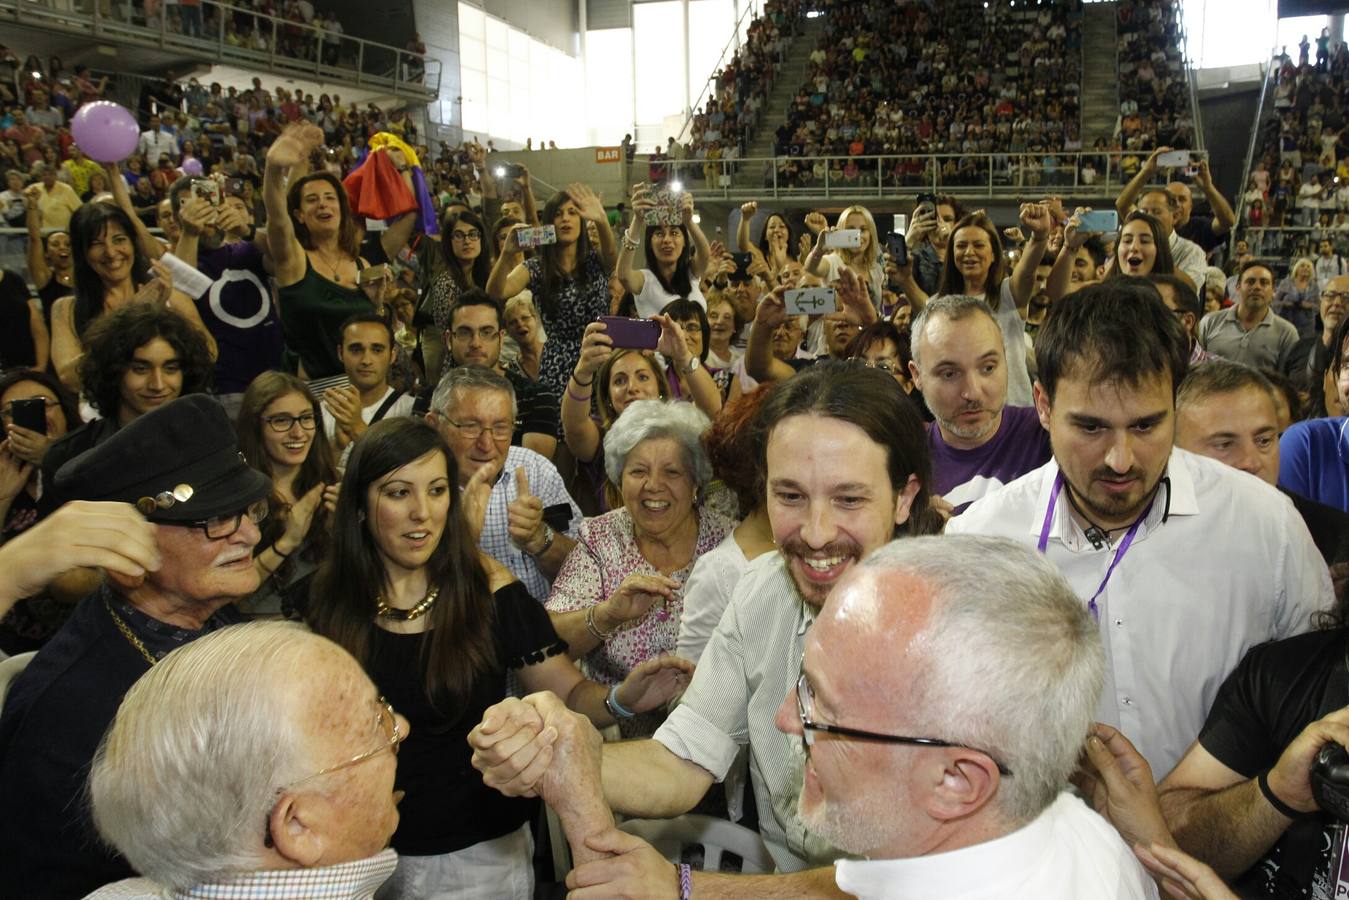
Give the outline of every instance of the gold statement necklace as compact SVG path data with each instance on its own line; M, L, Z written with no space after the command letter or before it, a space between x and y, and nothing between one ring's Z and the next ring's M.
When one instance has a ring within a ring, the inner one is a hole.
M416 620L428 612L434 605L438 598L439 586L433 586L419 603L413 607L406 610L390 606L382 595L376 595L376 615L391 621L404 622Z

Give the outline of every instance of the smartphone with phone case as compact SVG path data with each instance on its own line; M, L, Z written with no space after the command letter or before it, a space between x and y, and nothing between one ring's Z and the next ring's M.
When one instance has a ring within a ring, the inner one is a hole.
M1173 150L1159 155L1157 159L1157 165L1161 168L1177 168L1191 165L1191 153L1187 150Z
M46 401L42 398L30 398L28 399L17 399L11 402L11 418L13 425L44 435L47 433L47 422L45 414Z
M221 201L221 185L213 179L202 178L192 181L192 191L195 196L206 200L214 206L218 206Z
M649 226L672 225L683 225L683 213L680 207L681 199L681 193L667 188L660 188L651 192L650 199L654 204L654 208L647 210L644 216L645 224Z
M516 233L516 238L518 246L523 249L531 249L546 245L557 244L555 225L546 225L534 227L526 227L518 229Z
M826 233L825 242L825 247L832 249L855 249L861 247L861 230L844 228Z
M1095 233L1112 233L1118 231L1118 213L1114 210L1092 210L1079 215L1080 225L1077 231Z
M787 290L784 295L785 312L789 315L818 315L837 312L837 303L835 289L827 287L811 287Z
M925 192L919 193L916 197L916 201L915 216L924 212L936 214L937 198L935 193Z
M908 266L907 245L905 235L901 233L893 233L886 238L885 248L891 260L896 266Z
M609 316L601 316L597 320L605 324L605 332L611 339L616 349L629 349L656 350L661 332L660 324L653 319L632 318Z

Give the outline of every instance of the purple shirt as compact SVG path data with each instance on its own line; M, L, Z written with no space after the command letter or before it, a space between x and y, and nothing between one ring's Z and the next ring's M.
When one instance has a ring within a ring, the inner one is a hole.
M955 514L961 513L972 502L1046 463L1051 457L1049 436L1040 423L1035 408L1005 406L998 431L983 445L970 450L958 449L947 444L935 422L926 424L933 476L932 493L941 496L955 508Z
M217 342L218 354L214 376L214 392L221 394L242 393L257 375L264 371L281 368L282 333L260 250L250 241L227 244L215 250L200 249L197 269L215 281L211 288L194 301L204 324Z

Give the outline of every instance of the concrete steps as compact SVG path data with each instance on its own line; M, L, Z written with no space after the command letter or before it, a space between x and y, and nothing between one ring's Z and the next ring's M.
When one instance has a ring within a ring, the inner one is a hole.
M788 106L805 79L809 64L809 55L816 46L824 26L824 18L805 19L802 33L793 39L783 66L767 98L759 127L745 155L749 157L772 156L776 130L784 120Z
M1083 8L1083 56L1086 63L1083 68L1082 102L1082 139L1084 148L1089 147L1100 136L1109 141L1113 134L1119 111L1117 38L1116 31L1117 3L1086 4Z

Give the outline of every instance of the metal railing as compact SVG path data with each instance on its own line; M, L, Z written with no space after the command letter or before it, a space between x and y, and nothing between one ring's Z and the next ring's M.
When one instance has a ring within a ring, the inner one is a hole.
M1277 75L1278 70L1265 61L1259 98L1257 104L1252 129L1238 191L1236 197L1236 213L1238 225L1232 229L1229 239L1229 254L1234 252L1238 232L1244 231L1242 224L1245 220L1246 204L1245 193L1252 169L1256 152L1262 137L1262 126L1266 116L1266 102L1269 95L1269 87Z
M202 0L200 6L167 5L150 0L140 3L106 0L0 0L0 21L11 20L24 25L72 33L111 42L180 51L196 59L312 78L321 82L338 82L422 100L432 100L439 92L441 69L438 60L385 44L326 31L312 25L277 18L215 0ZM236 23L245 23L247 31L241 31Z
M704 197L734 200L809 197L869 198L927 190L964 197L1015 198L1041 192L1068 197L1115 197L1141 167L1146 155L1090 150L1070 153L894 154L863 156L765 157L726 159L659 160L651 164L653 180L661 177L679 181ZM1120 161L1133 154L1138 166L1123 171ZM1164 184L1168 175L1159 171L1148 184ZM1088 161L1096 175L1083 176ZM1195 155L1207 159L1207 151L1195 151Z

